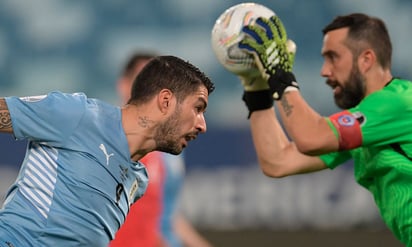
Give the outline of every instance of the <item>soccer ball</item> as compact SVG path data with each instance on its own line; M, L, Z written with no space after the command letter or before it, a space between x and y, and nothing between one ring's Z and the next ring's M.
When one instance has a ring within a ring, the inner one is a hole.
M255 64L253 55L246 53L238 48L238 43L244 38L244 34L241 30L243 26L253 24L258 17L263 17L268 18L276 14L270 9L262 5L255 3L242 3L233 6L224 11L217 19L213 27L211 34L211 38L212 48L219 62L229 71L238 75L246 74L250 75L255 73L259 73L256 64Z

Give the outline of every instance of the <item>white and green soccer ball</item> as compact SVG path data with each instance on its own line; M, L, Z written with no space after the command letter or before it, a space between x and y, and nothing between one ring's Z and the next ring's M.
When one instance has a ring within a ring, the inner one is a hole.
M260 4L249 2L251 3L243 3L235 5L225 10L217 19L213 27L211 34L211 41L213 50L219 62L229 71L238 75L255 73L259 73L253 56L239 49L237 44L244 38L244 34L241 31L242 27L246 25L253 24L258 17L263 17L268 18L276 14L270 9Z

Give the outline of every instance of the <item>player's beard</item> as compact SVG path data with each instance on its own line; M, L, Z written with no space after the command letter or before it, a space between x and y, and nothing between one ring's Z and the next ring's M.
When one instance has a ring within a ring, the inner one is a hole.
M157 150L160 151L177 155L182 152L182 147L180 144L179 140L181 136L179 135L178 130L179 126L181 126L180 121L180 116L181 110L179 104L174 113L160 125L156 133L155 138L157 146Z
M363 98L365 94L366 90L365 80L355 63L354 63L348 79L342 83L337 83L341 88L341 93L334 95L335 104L342 109L348 109L358 105ZM336 84L335 82L330 84Z

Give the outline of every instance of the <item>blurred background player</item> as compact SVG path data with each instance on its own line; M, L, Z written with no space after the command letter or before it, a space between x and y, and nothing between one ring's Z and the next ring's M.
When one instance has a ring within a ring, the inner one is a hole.
M110 245L112 247L125 247L129 246L156 247L166 246L175 247L183 246L190 247L211 247L211 244L198 233L196 229L192 226L178 210L179 195L184 178L185 167L184 160L182 155L172 155L162 152L151 152L141 160L145 165L148 171L149 177L149 183L148 188L145 194L138 203L133 204L124 224L117 233L115 238ZM149 52L136 52L128 60L116 84L117 90L123 104L126 104L130 97L130 92L134 79L143 68L156 54Z

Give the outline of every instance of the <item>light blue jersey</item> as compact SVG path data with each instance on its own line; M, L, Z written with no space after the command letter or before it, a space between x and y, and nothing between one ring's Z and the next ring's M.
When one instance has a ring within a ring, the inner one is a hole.
M95 99L88 99L83 93L69 94L54 92L46 96L21 98L13 97L6 98L11 117L14 134L17 139L29 139L28 149L19 174L16 181L9 190L4 206L0 212L0 246L30 247L53 246L107 246L124 220L132 203L142 196L147 187L147 175L145 167L141 163L132 161L126 137L122 125L120 108L107 104Z

